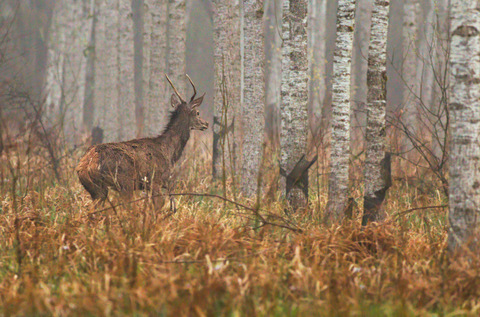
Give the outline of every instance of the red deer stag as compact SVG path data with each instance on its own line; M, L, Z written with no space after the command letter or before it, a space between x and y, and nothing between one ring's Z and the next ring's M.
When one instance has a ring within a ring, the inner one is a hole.
M174 109L171 113L168 124L161 135L156 137L135 139L124 142L102 144L91 146L81 159L76 169L80 181L84 187L90 194L95 206L103 205L107 197L109 188L117 191L123 196L129 199L135 190L146 190L151 191L154 198L154 203L157 209L163 200L160 196L161 188L168 188L174 165L180 157L189 138L191 130L204 130L208 129L208 123L200 117L197 108L201 105L204 95L196 99L196 87L188 75L186 75L193 88L193 95L188 103L183 99L167 75L165 76L175 92L171 97L171 104Z

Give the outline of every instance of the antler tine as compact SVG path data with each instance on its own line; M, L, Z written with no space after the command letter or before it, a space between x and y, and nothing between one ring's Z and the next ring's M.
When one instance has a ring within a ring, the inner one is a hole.
M185 102L185 101L181 96L175 87L170 79L166 73L165 76L167 80L173 89L175 93L179 98L181 102Z
M193 88L194 92L192 97L191 98L190 102L193 101L197 93L196 88L192 80L188 74L186 74L186 76L191 84Z

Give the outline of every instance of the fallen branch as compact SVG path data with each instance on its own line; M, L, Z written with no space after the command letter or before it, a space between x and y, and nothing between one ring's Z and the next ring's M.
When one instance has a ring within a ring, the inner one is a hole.
M394 215L395 217L394 221L395 220L398 220L400 217L418 210L435 209L442 208L446 208L449 206L447 205L439 205L437 206L429 206L412 208L401 212L399 212Z
M265 217L259 213L259 210L234 201L219 195L214 194L200 193L173 193L169 194L160 194L154 195L151 197L166 196L191 196L208 197L220 199L224 201L232 204L243 209L253 212L256 217L262 222L262 226L270 225L281 228L287 229L294 232L299 233L303 232L303 230L299 228L294 227L288 224L288 221L276 215L267 215L268 217L272 217L279 218L287 224L282 224L271 222L265 219ZM149 197L143 197L138 199L122 203L108 207L89 213L88 216L91 216L95 214L100 213L107 210L113 209L120 206L127 205L147 199Z

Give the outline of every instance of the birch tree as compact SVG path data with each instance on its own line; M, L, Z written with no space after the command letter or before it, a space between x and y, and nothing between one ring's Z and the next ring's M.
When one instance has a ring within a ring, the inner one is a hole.
M47 82L47 111L46 118L50 125L54 125L62 108L64 84L63 75L64 64L67 41L67 21L69 17L65 5L61 3L57 3L55 6L51 24L48 49Z
M146 135L152 136L160 134L166 121L166 117L169 109L165 103L166 86L164 76L167 67L166 63L167 49L166 27L167 23L167 5L165 1L145 0L144 13L144 41L143 64L143 89L145 104L144 108L145 116L145 131Z
M368 50L370 39L370 26L372 6L374 4L369 0L356 0L355 24L353 44L352 61L351 98L352 102L351 133L351 151L354 157L364 150L364 140L366 121L366 108L368 87L365 79L367 74L368 66Z
M403 40L403 55L404 61L402 69L402 78L405 84L403 96L403 108L402 123L406 125L409 130L416 128L417 116L417 98L419 82L417 80L417 66L418 52L417 48L418 30L418 22L420 7L418 0L406 0L404 3ZM412 145L406 139L403 143L402 152L406 151Z
M108 74L107 70L108 52L106 37L106 27L107 23L106 18L106 10L107 8L105 2L101 0L95 0L95 39L94 56L95 80L94 95L93 99L95 104L94 111L93 125L102 129L104 133L104 141L105 137L109 132L106 128L107 103L106 99L107 95L106 89Z
M47 104L54 105L52 112L59 115L60 122L63 127L64 134L68 143L73 144L77 142L83 127L83 106L85 94L86 74L87 59L84 53L88 46L88 41L90 34L91 20L88 18L89 14L89 7L84 7L81 2L67 1L56 4L52 27L52 35L50 43L50 48L48 72L48 76L49 96L47 100ZM52 115L48 116L52 119Z
M326 21L327 9L327 0L311 0L310 17L310 23L309 27L310 33L310 64L309 99L310 111L311 113L310 124L313 128L313 130L316 134L318 128L320 128L322 119L324 114L324 102L326 91L326 84L325 80L326 76L326 59L327 25Z
M449 216L450 227L448 239L448 246L451 251L467 246L473 249L479 248L480 218L479 212L480 208L480 146L479 142L480 122L480 88L478 84L480 80L480 14L477 1L471 0L452 0L450 9L451 17L451 40L450 63L451 78L450 101L449 106L451 121L450 170L449 197Z
M174 82L177 88L181 92L185 92L186 87L185 74L186 60L185 62L186 52L186 4L185 0L168 0L168 11L167 34L167 73ZM166 101L169 101L171 94L168 92Z
M334 55L333 100L332 109L332 135L330 165L329 190L329 198L327 208L327 218L338 220L343 218L347 202L349 179L350 137L350 94L351 62L352 58L355 5L355 0L339 0L337 12L337 28L336 47Z
M293 177L292 173L296 166L302 165L306 151L308 130L307 106L308 100L308 81L307 74L308 70L307 51L307 0L284 0L283 5L282 33L283 43L282 53L281 122L280 138L281 154L280 168L283 175L281 186L285 196L293 210L305 207L308 201L308 173L302 169L297 177Z
M220 178L230 164L234 149L234 125L238 125L236 118L236 109L241 103L241 98L240 94L242 74L240 64L240 28L241 24L240 15L240 3L236 0L212 0L213 7L214 41L214 100L213 135L212 172L214 178Z
M96 5L94 0L90 0L89 5L90 3L89 9L88 16L87 20L89 20L89 35L88 46L86 50L85 49L87 59L86 72L85 91L85 95L83 105L83 123L89 132L92 128L94 123L94 117L95 105L94 101L95 87L95 56L96 34L97 23L96 10Z
M118 83L119 108L118 127L118 140L122 141L134 138L136 134L135 105L134 76L134 40L132 3L131 0L119 0L118 40Z
M274 145L277 145L279 141L279 111L280 97L281 75L281 23L282 7L281 0L267 0L265 3L265 32L264 36L265 46L265 106L265 119L269 138Z
M367 100L368 104L367 115L366 146L365 177L364 212L362 224L372 221L378 221L382 219L381 208L387 191L391 184L390 173L390 156L386 154L385 150L386 136L386 123L385 119L386 109L386 69L387 55L386 57L387 43L388 19L390 0L374 0L371 25L371 36L369 48L368 63L369 68L367 74L368 91Z
M245 54L244 63L244 90L243 121L243 127L244 133L242 155L242 189L244 194L248 197L257 194L258 174L261 167L262 147L265 129L265 119L264 115L265 93L264 68L265 54L264 56L263 14L264 10L263 1L251 0L244 0L244 50Z
M118 123L120 114L118 110L119 100L119 82L118 73L119 67L118 62L119 58L118 41L119 0L104 1L104 14L102 15L104 26L104 33L103 48L100 49L104 55L104 64L100 67L105 67L104 98L102 117L102 125L104 132L104 142L111 142L118 141Z

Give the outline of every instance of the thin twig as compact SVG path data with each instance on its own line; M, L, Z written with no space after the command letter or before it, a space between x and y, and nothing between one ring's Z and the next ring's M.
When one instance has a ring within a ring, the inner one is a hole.
M412 208L395 214L395 219L393 220L398 220L398 218L405 215L414 212L412 211L431 209L446 208L449 206L447 205L439 205L437 206L428 206Z

